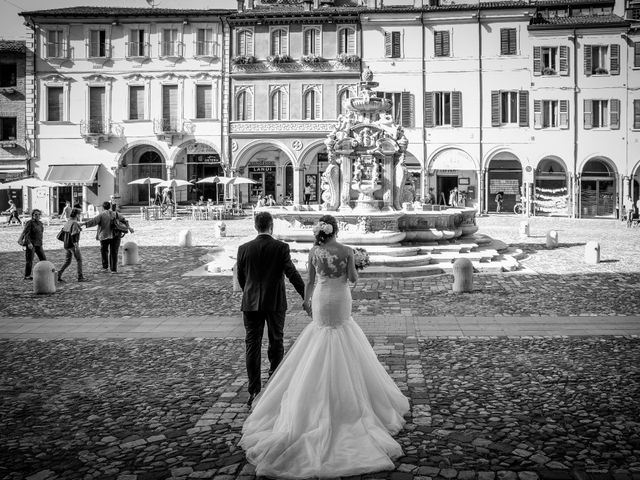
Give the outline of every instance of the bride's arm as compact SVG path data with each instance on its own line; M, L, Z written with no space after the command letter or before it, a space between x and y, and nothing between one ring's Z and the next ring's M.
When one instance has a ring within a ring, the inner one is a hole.
M348 260L347 265L347 273L348 279L351 283L355 284L358 279L358 275L357 271L355 267L355 263L353 249L349 248Z
M305 294L304 298L303 307L307 313L307 314L311 315L311 300L313 293L315 281L316 271L314 266L311 260L311 251L308 260L307 271L308 273L307 282L305 286Z

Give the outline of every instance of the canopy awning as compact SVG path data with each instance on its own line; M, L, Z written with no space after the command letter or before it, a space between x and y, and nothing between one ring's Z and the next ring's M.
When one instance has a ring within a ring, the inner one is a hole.
M66 185L82 185L84 186L93 184L97 181L96 177L100 165L83 165L72 164L68 165L50 165L44 180L46 180Z

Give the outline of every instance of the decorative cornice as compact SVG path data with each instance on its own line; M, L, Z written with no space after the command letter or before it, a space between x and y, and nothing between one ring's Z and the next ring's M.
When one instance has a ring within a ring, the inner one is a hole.
M360 67L360 62L355 62L350 64L346 64L335 60L329 60L327 61L310 63L297 61L285 63L271 63L264 61L259 61L255 63L241 64L235 64L231 66L231 73L234 74L276 73L280 72L287 73L292 73L296 72L303 73L326 72L336 72L359 73Z
M113 77L106 76L101 74L93 74L82 78L86 81L89 82L101 82L105 83L107 82L111 82L116 79Z
M230 134L261 133L315 133L326 133L331 132L335 124L335 121L282 121L248 122L231 122L230 129Z
M153 77L149 75L145 75L138 73L135 73L124 76L123 78L127 80L134 81L148 81L153 79Z
M50 74L43 77L41 77L41 80L45 82L59 82L61 83L70 82L73 80L69 77L67 77L57 73L53 74Z
M172 72L167 72L169 73L164 73L157 75L156 76L157 79L164 80L183 80L187 77L184 75L179 75Z

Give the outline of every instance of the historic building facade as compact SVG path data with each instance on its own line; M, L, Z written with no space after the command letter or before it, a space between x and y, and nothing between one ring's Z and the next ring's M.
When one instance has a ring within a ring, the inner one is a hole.
M637 200L640 141L640 36L636 4L602 0L515 2L491 2L459 5L449 1L377 0L239 0L237 10L198 10L74 8L23 13L34 35L27 47L35 50L35 111L37 131L32 170L39 176L69 184L48 201L52 210L68 198L92 205L114 193L125 205L146 203L146 188L128 184L131 180L147 176L193 180L216 174L236 174L254 179L258 184L238 188L242 203L252 203L262 194L303 204L305 188L315 204L319 199L319 180L328 160L324 143L367 67L373 71L379 95L391 100L390 119L402 125L409 142L405 159L414 200L434 196L437 203L456 201L483 211L496 211L495 195L502 192L506 211L522 201L531 213L588 217L617 217L627 199ZM179 189L179 202L216 194L211 186ZM454 200L450 193L456 187L459 193Z

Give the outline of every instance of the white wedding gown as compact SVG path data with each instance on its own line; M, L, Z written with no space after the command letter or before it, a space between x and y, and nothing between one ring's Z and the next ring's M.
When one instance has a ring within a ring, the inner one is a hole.
M409 409L408 401L379 362L364 333L351 317L352 300L346 273L346 259L341 259L321 247L313 247L311 257L317 273L312 302L313 321L304 329L254 404L254 408L244 425L240 445L245 449L247 460L255 466L257 475L282 478L338 477L394 469L393 459L402 455L402 447L391 437L404 426L403 416Z

